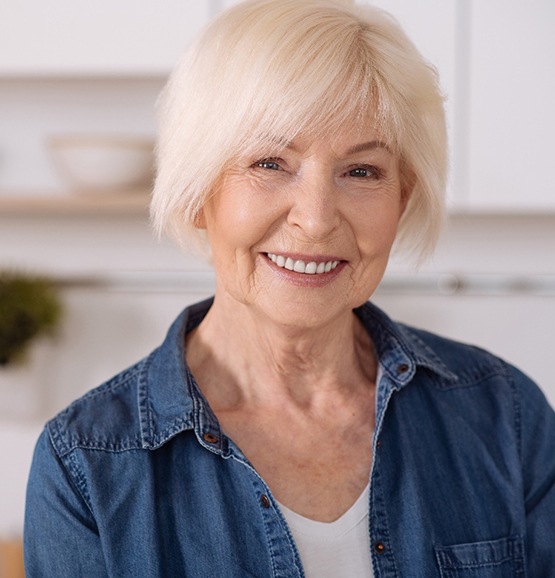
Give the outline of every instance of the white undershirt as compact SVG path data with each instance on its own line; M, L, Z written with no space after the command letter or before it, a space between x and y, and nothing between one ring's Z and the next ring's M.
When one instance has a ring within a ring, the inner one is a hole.
M295 540L305 572L307 578L373 578L371 562L368 515L369 501L369 487L368 485L353 506L338 519L330 523L315 521L304 517L279 504Z

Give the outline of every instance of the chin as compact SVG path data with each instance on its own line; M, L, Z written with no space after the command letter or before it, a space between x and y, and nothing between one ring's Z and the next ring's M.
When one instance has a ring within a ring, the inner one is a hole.
M280 300L275 299L270 302L269 307L264 307L261 303L263 312L266 318L276 325L291 329L316 329L320 327L324 327L337 320L350 315L353 308L349 303L341 303L336 300L332 305L329 301L324 302L284 299Z

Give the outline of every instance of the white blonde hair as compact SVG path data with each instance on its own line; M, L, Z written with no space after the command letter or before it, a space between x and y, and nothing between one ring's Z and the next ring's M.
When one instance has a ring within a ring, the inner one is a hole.
M157 172L151 207L153 225L160 234L165 232L186 247L198 234L195 219L220 178L235 158L264 150L273 139L290 142L299 134L317 137L336 134L339 129L370 115L389 143L400 154L402 186L414 186L399 226L397 245L421 258L432 252L437 239L443 214L443 199L446 179L447 149L443 100L435 69L425 60L392 17L376 7L356 5L352 0L248 0L223 13L210 24L192 45L172 74L158 102L159 132L157 147Z

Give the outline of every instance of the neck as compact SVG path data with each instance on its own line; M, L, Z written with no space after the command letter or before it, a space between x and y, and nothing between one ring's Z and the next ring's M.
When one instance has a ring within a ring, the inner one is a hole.
M246 306L224 307L217 300L199 327L188 339L187 360L201 388L215 409L233 409L245 404L256 405L292 402L301 407L311 407L325 400L351 396L357 390L375 382L376 364L371 341L366 331L356 316L350 312L325 324L302 328L281 325L266 319L261 319Z

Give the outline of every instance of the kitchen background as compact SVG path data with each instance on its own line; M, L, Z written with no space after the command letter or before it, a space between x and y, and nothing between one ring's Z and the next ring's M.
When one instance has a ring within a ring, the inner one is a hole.
M211 294L213 277L208 264L154 238L148 227L146 190L91 196L76 193L56 169L48 143L52 136L71 133L154 137L154 103L168 73L192 37L212 15L235 2L223 0L95 0L21 0L9 3L0 3L0 267L49 274L59 282L65 310L62 327L54 339L37 342L26 367L18 372L0 368L0 426L2 461L0 504L0 539L9 540L21 536L25 485L34 443L46 419L75 398L150 351L160 342L170 322L186 304ZM555 404L555 385L551 363L555 322L555 182L553 170L555 123L555 34L555 4L550 0L383 0L376 2L397 16L426 56L438 66L447 97L452 165L449 193L449 222L434 258L417 270L400 259L394 259L375 300L395 318L491 349L521 367L539 382L551 402Z

